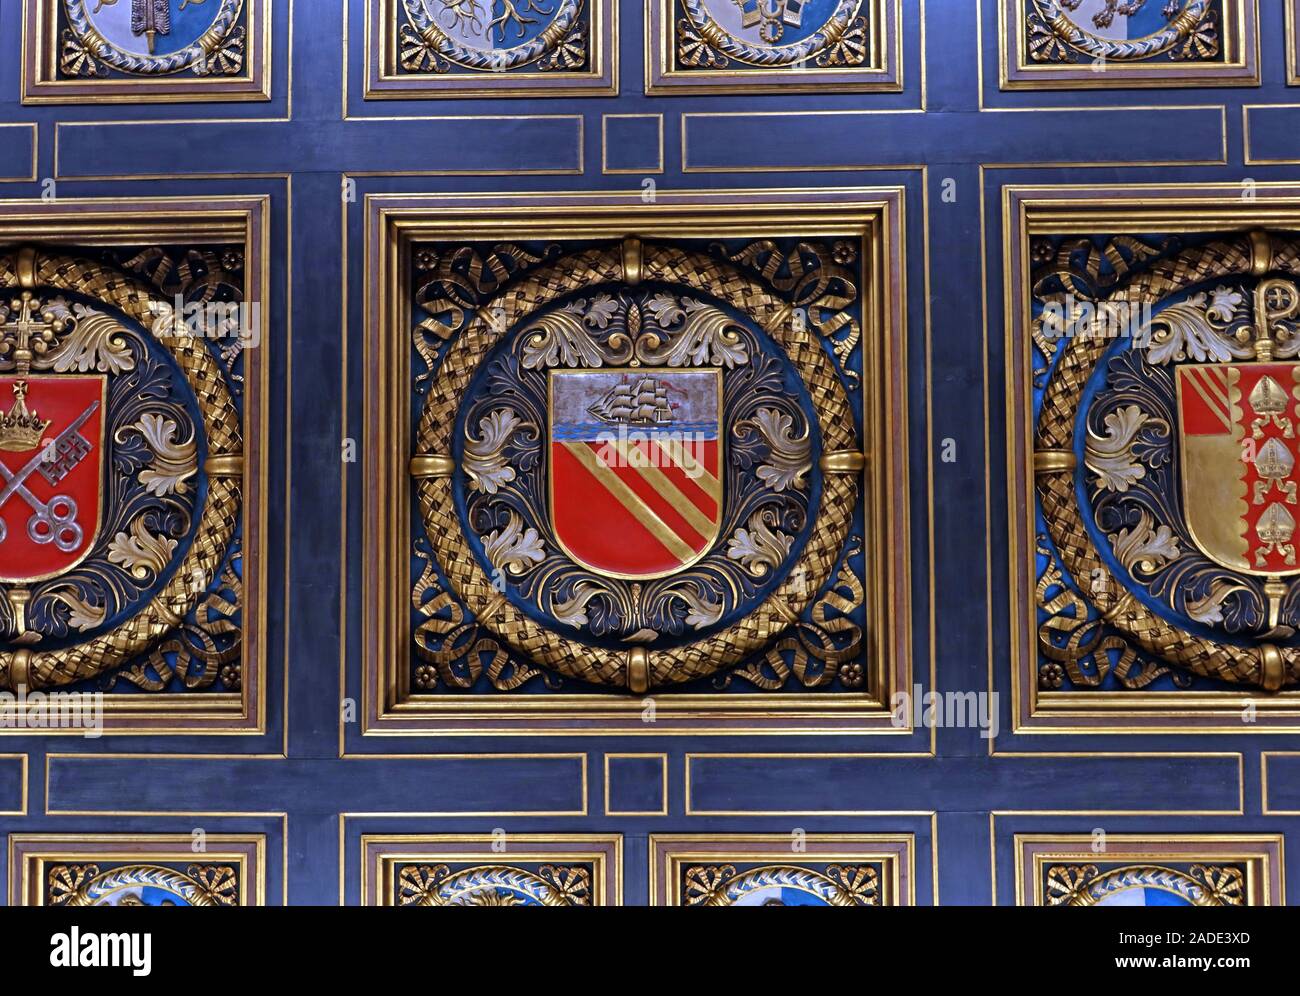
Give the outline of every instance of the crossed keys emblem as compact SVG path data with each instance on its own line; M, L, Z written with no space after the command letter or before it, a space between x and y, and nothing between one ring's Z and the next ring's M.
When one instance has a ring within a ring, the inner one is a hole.
M75 498L57 493L47 502L42 502L25 485L26 479L38 471L51 486L57 486L93 449L92 444L82 436L79 430L100 406L97 400L90 404L82 414L61 432L48 447L43 447L15 474L0 462L0 477L6 482L0 489L0 509L16 494L34 510L27 524L27 534L34 543L41 545L53 544L61 553L71 553L83 542L84 532L77 520L78 508ZM0 544L7 538L7 526L0 518Z

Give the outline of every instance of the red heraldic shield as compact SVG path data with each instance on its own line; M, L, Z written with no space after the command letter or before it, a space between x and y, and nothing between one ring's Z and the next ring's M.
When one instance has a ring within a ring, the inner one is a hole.
M1227 364L1184 365L1177 368L1182 487L1187 524L1196 543L1211 559L1231 569L1256 575L1278 577L1300 572L1295 533L1300 507L1300 407L1297 403L1300 364L1289 362L1248 362Z
M106 394L106 377L93 376L0 376L0 556L0 582L28 583L63 574L84 559L95 543L101 522Z
M555 533L566 553L576 562L602 575L631 579L661 577L675 572L701 558L717 538L722 514L721 370L635 368L621 371L599 370L550 371L550 514Z

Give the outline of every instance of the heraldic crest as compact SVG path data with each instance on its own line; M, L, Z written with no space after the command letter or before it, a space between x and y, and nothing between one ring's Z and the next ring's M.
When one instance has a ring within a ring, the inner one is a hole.
M496 690L620 688L636 692L701 682L717 691L736 679L751 688L863 688L862 385L854 244L664 243L632 237L571 247L548 244L416 248L415 432L410 468L420 527L413 549L414 690L468 689L483 681Z
M1035 247L1046 267L1036 280L1036 295L1064 315L1039 314L1035 342L1050 360L1039 384L1034 466L1041 512L1038 586L1042 688L1093 687L1110 680L1133 689L1168 681L1179 687L1251 686L1271 691L1300 685L1300 564L1297 532L1300 435L1300 242L1257 231L1189 246L1129 239ZM1117 287L1088 307L1088 318L1066 303L1067 290L1097 278L1105 268Z
M47 870L46 901L51 906L230 906L239 904L239 873L231 866L190 864L182 868L151 864L130 864L104 869L94 864L54 865Z
M244 0L60 0L62 31L58 65L65 76L92 78L121 74L139 77L187 73L202 77L232 76L244 70L247 21Z
M91 260L31 246L0 254L0 688L33 690L61 686L159 691L175 682L189 689L239 689L241 488L243 468L238 344L235 338L210 339L149 281L130 275L135 270L212 300L229 291L226 267L243 265L237 254L191 250L178 260L159 248L127 252L120 261Z

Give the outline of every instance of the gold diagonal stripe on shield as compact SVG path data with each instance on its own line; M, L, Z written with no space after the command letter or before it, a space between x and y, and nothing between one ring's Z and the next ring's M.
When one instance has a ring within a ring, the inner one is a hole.
M1198 375L1198 371L1193 368L1188 368L1185 373L1186 380L1201 397L1209 409L1221 422L1225 428L1231 428L1231 422L1218 398L1211 395Z
M721 504L721 483L718 478L708 471L704 464L677 439L669 437L657 439L658 444L669 454L670 458L686 471L690 477L694 473L692 480L717 504Z
M1213 372L1213 368L1200 368L1197 372L1199 381L1219 402L1219 410L1228 423L1231 424L1231 415L1232 403L1225 390L1216 372Z
M707 539L713 535L715 526L713 521L706 515L686 496L678 488L658 466L654 466L649 455L639 449L636 463L630 455L633 448L624 439L615 443L622 463L638 472L701 536ZM638 462L645 464L638 466Z
M565 441L563 446L630 512L639 520L646 529L683 563L693 559L697 553L649 507L613 470L603 464L592 449L583 442Z
M1207 386L1220 401L1225 412L1230 412L1232 403L1228 395L1225 382L1228 375L1225 370L1225 380L1221 382L1216 368L1201 368L1202 379Z

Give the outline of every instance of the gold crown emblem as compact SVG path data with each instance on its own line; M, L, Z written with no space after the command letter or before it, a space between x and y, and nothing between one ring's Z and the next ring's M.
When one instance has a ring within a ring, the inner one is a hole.
M18 381L14 385L15 402L8 412L0 416L0 450L20 452L32 450L41 445L44 432L51 425L51 420L42 420L36 411L29 411L25 403L25 398L28 386L26 381Z

